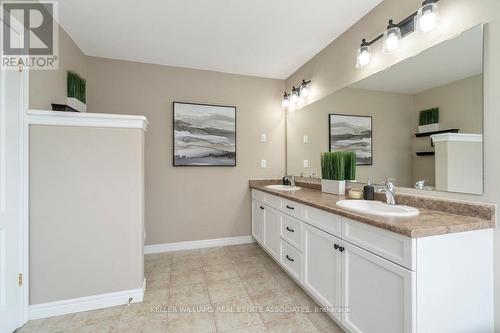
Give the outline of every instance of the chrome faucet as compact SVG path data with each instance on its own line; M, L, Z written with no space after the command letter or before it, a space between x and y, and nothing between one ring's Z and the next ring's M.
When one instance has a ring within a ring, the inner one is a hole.
M425 183L428 180L420 180L416 182L414 187L417 189L424 190L432 190L434 189L430 186L426 186Z
M296 185L296 179L294 175L289 175L291 176L288 176L289 181L289 185L293 187L297 186Z
M377 189L378 194L379 193L385 193L386 197L386 203L390 205L395 205L395 195L396 195L395 191L395 187L393 183L393 179L387 178L385 182L384 187L382 188Z

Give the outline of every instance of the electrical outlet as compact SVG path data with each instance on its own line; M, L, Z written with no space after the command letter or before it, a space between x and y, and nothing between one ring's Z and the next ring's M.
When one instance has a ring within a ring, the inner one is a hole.
M261 143L266 143L267 141L267 135L264 133L262 133L261 136Z
M266 168L267 164L267 161L265 160L261 160L261 168Z
M308 139L308 135L304 135L303 138L303 142L304 144L308 144L309 140Z
M309 166L309 161L308 160L304 160L303 162L303 166L304 168L308 168Z

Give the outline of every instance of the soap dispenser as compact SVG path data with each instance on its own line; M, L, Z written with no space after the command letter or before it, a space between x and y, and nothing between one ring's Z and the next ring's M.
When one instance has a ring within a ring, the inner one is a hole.
M374 200L374 187L375 186L371 185L371 181L372 180L368 179L368 183L363 188L363 196L364 200Z

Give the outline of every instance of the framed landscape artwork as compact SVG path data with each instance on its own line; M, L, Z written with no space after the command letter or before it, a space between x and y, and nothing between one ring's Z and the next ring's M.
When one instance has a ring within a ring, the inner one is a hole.
M329 114L329 151L344 150L356 151L357 161L357 165L373 165L372 130L372 116L360 116L333 114Z
M236 166L236 107L177 102L173 102L173 166Z

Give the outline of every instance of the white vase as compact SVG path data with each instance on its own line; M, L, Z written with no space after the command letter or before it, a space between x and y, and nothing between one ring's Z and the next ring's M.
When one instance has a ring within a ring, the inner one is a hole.
M69 97L67 99L67 105L79 112L86 112L87 109L86 104L75 98Z
M321 179L322 192L338 195L345 195L345 181L330 180L326 179Z

